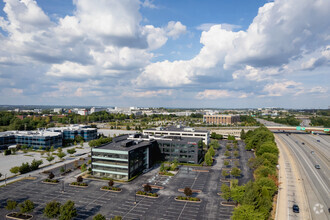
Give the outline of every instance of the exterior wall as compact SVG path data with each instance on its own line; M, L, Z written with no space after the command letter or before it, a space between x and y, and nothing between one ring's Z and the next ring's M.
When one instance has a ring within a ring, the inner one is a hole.
M202 147L198 147L198 142L193 142L181 143L177 141L173 141L159 140L158 143L160 150L160 151L163 155L163 159L170 161L176 160L181 163L189 163L198 164L202 158Z
M82 136L86 142L87 141L93 140L97 138L97 129L92 130L86 129L82 129L80 130L64 130L63 133L63 138L64 140L73 139L78 135Z
M236 115L204 115L203 118L203 122L207 123L208 124L218 124L216 125L223 124L225 125L230 124L234 124L239 122L240 120L240 116Z
M52 136L44 135L31 135L17 134L13 134L8 136L4 136L0 137L0 146L7 146L17 144L23 145L27 145L28 147L32 147L37 149L41 147L44 148L49 148L53 145L56 149L58 147L62 147L62 136L60 133L57 135L50 135Z

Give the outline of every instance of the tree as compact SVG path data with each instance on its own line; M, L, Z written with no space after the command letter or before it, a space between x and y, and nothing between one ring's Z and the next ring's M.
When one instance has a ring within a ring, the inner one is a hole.
M255 171L255 175L257 179L263 177L268 177L270 175L276 175L276 170L275 170L272 168L265 166L261 165L263 166L258 167Z
M50 151L50 152L54 152L55 151L54 146L51 146Z
M149 184L145 184L144 187L144 191L146 192L150 192L152 189L150 185Z
M84 172L88 169L87 168L86 164L82 164L80 169L81 169L82 172Z
M222 176L225 177L229 176L229 172L225 171L227 170L222 170Z
M227 150L226 152L225 150L224 156L229 157L230 156L230 152Z
M31 171L31 169L30 165L26 162L27 163L22 163L22 164L19 168L19 172L22 174L27 173Z
M15 155L17 150L15 149L17 148L12 148L11 151L13 155Z
M222 184L221 188L222 196L225 200L229 200L231 196L230 187L228 185L224 184Z
M268 141L264 143L256 150L256 155L259 156L264 154L265 153L271 153L276 155L276 157L279 153L278 149L275 143L271 141Z
M239 152L238 151L234 151L233 153L235 157L239 157Z
M67 155L63 152L60 152L56 155L61 159Z
M80 141L80 146L83 147L84 141Z
M227 160L225 160L224 163L225 166L229 166L229 161Z
M235 136L232 135L228 135L228 138L226 139L231 140L235 140Z
M205 162L207 166L211 166L213 164L213 160L211 156L209 150L205 155L205 156L204 160L205 158Z
M46 204L45 208L43 212L46 217L51 218L57 218L60 213L60 209L61 205L60 203L54 200L55 201L52 201Z
M243 141L246 137L246 135L244 129L242 129L240 135L240 137Z
M235 201L239 203L242 203L244 197L245 191L245 185L241 186L235 186L231 188L231 198Z
M49 155L46 159L49 163L53 160L56 158L51 155Z
M25 200L24 202L19 204L20 212L23 213L27 213L32 212L35 206L33 202L30 200Z
M108 183L108 186L111 187L114 185L114 182L111 178Z
M255 210L253 205L241 205L243 206L239 206L234 209L232 217L233 220L251 220L260 219L264 219L264 216L259 212Z
M80 141L84 142L84 138L82 136L78 135L77 136L76 135L74 139L76 143L80 142L78 143L82 142ZM75 145L76 145L76 144L75 143Z
M60 213L59 220L70 220L75 217L77 216L77 211L75 207L74 207L75 205L73 201L69 200L65 203L66 204L61 205L60 209Z
M57 149L58 153L60 153L64 150L60 147Z
M99 213L100 214L98 214L92 218L94 219L92 220L106 220L106 217Z
M215 152L212 146L211 146L208 151L210 152L211 157L214 157L215 156Z
M210 146L211 145L214 149L218 149L220 146L218 140L211 140Z
M4 155L6 156L11 155L11 150L9 149L5 150L4 151Z
M73 149L67 149L67 153L72 154L76 153L76 152L75 148L71 148Z
M127 125L126 128L126 130L130 130L131 129L129 125Z
M54 172L50 172L48 176L49 179L52 179L56 176L52 173Z
M10 211L16 209L17 205L17 202L12 200L7 200L7 204L5 208Z
M39 166L43 164L43 161L41 160L36 160L34 159L31 163L31 167L30 165L31 170L36 170L40 167Z
M184 190L184 194L189 197L190 196L192 195L192 191L191 188L187 187L185 187Z
M76 180L78 183L84 182L83 181L83 177L82 176L78 176Z
M164 163L161 163L160 168L160 172L164 172L165 170L165 168Z
M16 167L12 167L10 170L11 173L16 174L19 172L20 167L18 166L14 166Z
M241 170L239 168L235 167L233 167L231 171L231 175L235 177L240 177L241 173Z

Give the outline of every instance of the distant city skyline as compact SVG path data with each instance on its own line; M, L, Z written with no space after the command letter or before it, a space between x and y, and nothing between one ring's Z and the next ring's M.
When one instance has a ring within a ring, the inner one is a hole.
M330 0L277 0L273 1L257 0L249 1L239 0L235 1L215 0L201 1L139 0L99 0L95 1L81 0L68 1L60 0L4 0L0 5L0 97L0 105L40 105L133 106L191 108L259 108L267 106L274 106L282 108L328 108L330 104L329 88L330 82Z

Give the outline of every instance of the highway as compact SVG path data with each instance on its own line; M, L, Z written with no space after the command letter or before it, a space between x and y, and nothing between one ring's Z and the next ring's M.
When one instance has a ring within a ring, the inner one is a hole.
M298 134L287 134L284 133L280 134L276 134L285 144L290 151L299 166L305 189L312 219L322 220L326 220L330 219L328 209L330 206L330 188L329 190L330 182L329 178L330 176L330 166L329 162L330 148L330 138L324 135ZM320 165L320 169L315 168L316 164Z

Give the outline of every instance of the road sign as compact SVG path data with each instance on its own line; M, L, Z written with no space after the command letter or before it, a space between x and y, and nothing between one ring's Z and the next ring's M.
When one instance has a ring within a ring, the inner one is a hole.
M329 132L330 130L330 129L324 129L325 132Z
M303 131L305 131L305 128L303 127L300 129Z
M296 130L301 130L301 128L302 127L298 126L297 125Z

